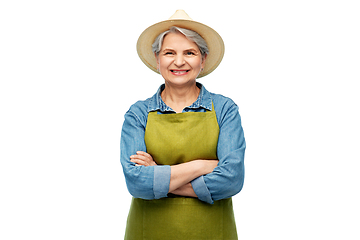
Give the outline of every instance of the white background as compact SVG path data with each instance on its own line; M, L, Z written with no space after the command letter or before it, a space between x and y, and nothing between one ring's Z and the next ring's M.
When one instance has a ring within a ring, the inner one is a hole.
M235 210L239 239L360 239L359 141L360 19L360 9L355 0L249 1L130 1L89 1L73 0L51 1L40 0L26 1L6 0L0 2L0 159L0 238L5 240L18 239L122 239L131 197L127 191L119 159L120 132L125 112L135 101L152 96L163 80L144 65L137 56L136 41L143 30L150 25L168 18L178 9L184 9L193 19L206 24L217 30L224 39L226 50L223 62L212 74L200 80L209 91L222 94L231 98L238 104L247 140L245 185L241 193L234 197Z

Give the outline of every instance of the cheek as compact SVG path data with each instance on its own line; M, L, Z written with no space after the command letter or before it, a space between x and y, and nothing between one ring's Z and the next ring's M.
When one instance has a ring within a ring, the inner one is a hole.
M202 66L202 62L197 59L198 60L195 60L190 63L191 65L194 69L198 69L202 68L203 64Z
M167 67L171 64L171 60L166 58L160 58L159 60L158 58L157 64L158 68L169 68Z

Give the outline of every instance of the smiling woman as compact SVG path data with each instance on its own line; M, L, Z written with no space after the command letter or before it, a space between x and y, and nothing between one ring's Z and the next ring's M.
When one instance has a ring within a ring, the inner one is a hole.
M197 99L200 89L195 86L194 81L202 70L205 64L206 55L203 57L196 43L193 42L188 39L182 34L178 32L179 33L168 33L163 40L162 47L157 55L156 53L157 64L159 71L165 80L165 89L162 93L162 98L165 103L177 112L181 112L185 106L189 105ZM174 99L175 95L171 93L178 90L180 86L185 92L186 91L189 97L182 99L186 102Z
M244 179L244 163L245 141L237 106L230 98L208 92L196 79L212 72L220 63L224 53L224 47L221 37L210 27L191 20L184 11L178 10L170 20L158 23L145 30L139 38L137 45L139 56L149 68L161 74L165 82L154 96L144 101L139 101L131 106L125 117L121 138L121 161L128 189L133 198L128 217L125 238L133 240L142 239L207 239L237 239L237 235L231 197L241 191Z

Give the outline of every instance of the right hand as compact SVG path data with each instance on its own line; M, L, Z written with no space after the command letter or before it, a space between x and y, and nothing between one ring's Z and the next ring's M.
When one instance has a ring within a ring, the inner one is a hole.
M151 155L145 152L141 151L137 151L137 154L135 155L131 155L130 158L132 160L129 160L137 165L135 166L153 166L157 165L155 161L153 159Z

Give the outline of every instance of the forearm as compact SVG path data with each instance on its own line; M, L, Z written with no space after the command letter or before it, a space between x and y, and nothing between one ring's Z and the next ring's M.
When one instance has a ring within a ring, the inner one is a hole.
M201 160L195 160L193 161L184 163L176 165L171 166L171 175L170 179L169 192L172 192L177 189L183 186L199 176L203 175L203 169Z
M153 187L155 196L155 198L158 198L165 194L170 193L185 196L198 197L194 190L192 186L191 182L198 177L212 172L217 165L219 160L196 160L188 162L172 166L168 166L168 171L166 168L162 169L154 169L154 183ZM130 156L130 161L136 164L136 166L155 166L156 164L153 159L151 155L145 152L137 151L137 154ZM166 192L164 187L164 186L167 186Z
M191 183L188 183L179 188L171 192L171 193L182 196L196 197L197 199L197 196L192 187Z
M170 179L169 192L172 192L181 187L189 183L194 179L202 175L208 174L209 173L213 171L213 170L216 166L218 162L219 161L213 160L196 160L172 166L171 167L171 175Z

